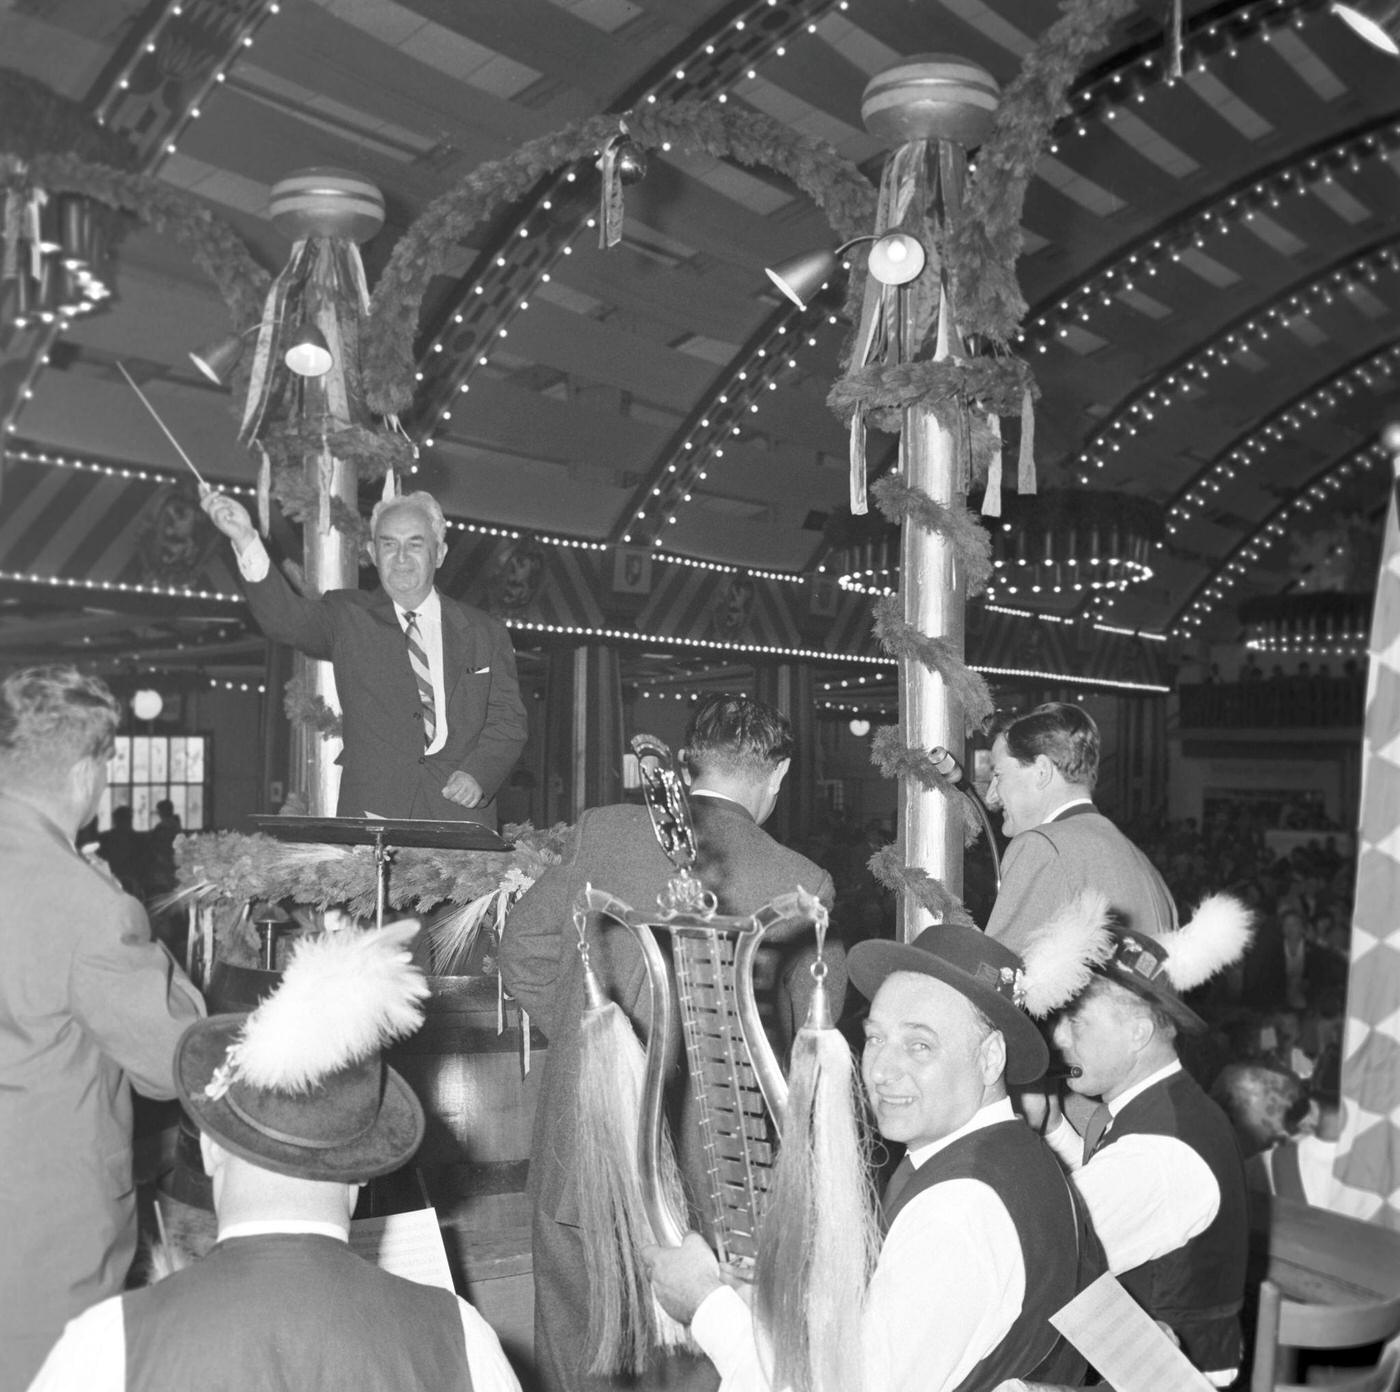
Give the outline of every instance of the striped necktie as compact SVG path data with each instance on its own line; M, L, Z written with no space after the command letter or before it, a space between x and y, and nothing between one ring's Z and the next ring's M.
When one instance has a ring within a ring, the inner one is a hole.
M431 745L435 736L436 722L433 681L427 655L423 645L416 612L405 612L406 627L405 632L408 654L418 688L423 713L424 747Z

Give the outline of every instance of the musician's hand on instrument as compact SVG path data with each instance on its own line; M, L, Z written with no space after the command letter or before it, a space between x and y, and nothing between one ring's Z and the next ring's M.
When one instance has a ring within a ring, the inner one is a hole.
M201 493L200 504L214 526L232 541L236 549L240 550L257 535L249 513L237 500L222 493L208 490Z
M641 1254L658 1301L669 1315L688 1326L703 1300L724 1284L719 1263L707 1243L697 1232L686 1233L680 1247L646 1246Z
M469 808L478 806L483 800L483 791L477 780L469 774L459 770L452 774L442 789L443 796L450 801Z

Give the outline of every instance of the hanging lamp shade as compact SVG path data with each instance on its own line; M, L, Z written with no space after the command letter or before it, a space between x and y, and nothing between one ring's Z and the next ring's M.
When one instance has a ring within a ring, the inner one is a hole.
M765 267L766 275L785 297L804 310L835 272L838 262L836 253L828 248L819 248L788 259L773 267Z
M284 360L290 370L303 377L319 377L325 375L333 364L333 358L323 333L314 323L307 321L302 326L285 349Z
M1332 7L1334 12L1367 41L1392 56L1400 56L1400 0L1338 0Z
M217 385L225 386L232 371L242 356L246 332L226 335L190 351L188 357L201 374Z

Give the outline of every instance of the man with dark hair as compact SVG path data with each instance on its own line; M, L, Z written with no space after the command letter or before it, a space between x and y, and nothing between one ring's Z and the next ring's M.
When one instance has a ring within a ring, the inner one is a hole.
M136 1248L136 1209L132 1173L132 1087L155 1099L172 1099L174 1048L185 1026L204 1012L199 995L163 947L154 942L142 906L74 848L76 832L97 811L121 710L106 686L68 666L16 671L0 687L0 963L0 1291L0 1392L23 1390L70 1315L121 1289Z
M382 587L372 592L336 589L316 599L297 594L271 562L245 508L228 496L210 491L201 502L214 525L231 539L254 617L266 636L333 663L344 728L343 773L337 809L341 816L468 820L496 826L495 794L517 761L527 734L510 634L497 619L439 593L433 580L446 555L446 523L438 503L424 491L381 500L372 511L370 549Z
M1063 1117L1051 1098L1045 1138L1070 1169L1103 1244L1108 1265L1148 1313L1172 1329L1189 1359L1217 1386L1232 1385L1242 1353L1239 1313L1245 1284L1248 1231L1243 1160L1228 1118L1183 1069L1177 1054L1177 1031L1203 1032L1206 1026L1181 996L1238 958L1249 938L1249 911L1225 896L1215 896L1179 931L1156 938L1136 929L1110 928L1113 946L1086 990L1057 1021L1052 1035L1072 1073L1067 1086L1080 1097L1098 1099L1081 1136Z
M655 839L647 809L633 804L588 809L579 820L572 849L560 865L549 868L511 910L502 936L501 969L504 984L549 1038L531 1152L537 1365L548 1392L607 1386L585 1375L589 1274L585 1268L579 1217L575 1152L581 1018L585 1004L583 974L570 914L581 891L590 883L638 909L654 908L675 870ZM681 757L688 775L698 851L694 873L717 900L720 914L749 914L800 885L829 906L834 895L831 879L820 867L776 842L760 828L774 806L793 751L788 720L773 708L742 695L716 695L702 699L690 723ZM640 946L622 926L606 922L589 933L592 967L643 1038L649 1027L648 978ZM807 952L795 952L780 970L784 986L778 993L780 1049L803 1019L811 987ZM827 942L828 990L838 1012L844 989L841 949ZM693 1358L689 1372L700 1375L696 1387L715 1386L713 1372Z
M1140 849L1094 807L1092 796L1098 773L1100 742L1096 722L1076 704L1047 703L1001 724L992 744L988 806L1001 809L1004 833L1012 839L1003 859L1001 885L985 929L1014 950L1085 888L1103 892L1121 925L1158 933L1177 927L1177 909L1161 876Z

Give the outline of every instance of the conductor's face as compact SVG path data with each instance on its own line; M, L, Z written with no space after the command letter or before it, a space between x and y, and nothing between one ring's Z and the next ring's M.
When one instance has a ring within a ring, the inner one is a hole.
M405 609L413 610L425 599L432 588L436 570L444 558L447 546L436 541L428 515L419 507L408 505L394 508L381 515L373 540L374 559L383 587L393 600Z

